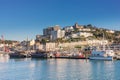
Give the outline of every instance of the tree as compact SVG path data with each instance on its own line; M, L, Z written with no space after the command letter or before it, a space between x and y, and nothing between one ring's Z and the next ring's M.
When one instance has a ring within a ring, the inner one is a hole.
M42 43L44 44L48 41L46 39L42 39L41 42Z

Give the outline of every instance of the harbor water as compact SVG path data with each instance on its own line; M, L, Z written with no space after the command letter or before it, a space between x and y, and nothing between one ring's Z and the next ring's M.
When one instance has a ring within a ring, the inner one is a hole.
M14 59L4 58L0 57L0 80L120 80L120 75L119 77L120 71L120 61L102 61L88 60L72 59L33 59L29 58L21 59Z

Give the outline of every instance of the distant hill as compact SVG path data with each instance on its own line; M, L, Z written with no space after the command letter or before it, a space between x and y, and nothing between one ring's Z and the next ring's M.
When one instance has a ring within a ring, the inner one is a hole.
M6 41L0 40L0 45L2 43L9 44L16 43L20 41L10 40L4 40Z

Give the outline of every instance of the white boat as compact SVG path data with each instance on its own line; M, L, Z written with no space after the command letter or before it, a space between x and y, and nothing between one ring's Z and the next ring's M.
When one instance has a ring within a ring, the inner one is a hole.
M91 56L90 55L89 59L96 60L113 60L115 56L115 52L114 51L109 49L107 50L105 49L104 38L104 32L103 34L103 44L102 42L103 49L99 51L100 50L96 50L94 51L93 49Z
M106 50L104 51L92 51L92 53L90 57L89 58L89 59L94 60L113 60L115 56L115 54L113 50Z

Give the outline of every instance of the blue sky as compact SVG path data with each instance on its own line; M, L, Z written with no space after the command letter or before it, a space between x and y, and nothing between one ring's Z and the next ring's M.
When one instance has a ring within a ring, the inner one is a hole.
M72 25L76 22L84 25L91 24L100 27L117 30L120 30L120 4L119 6L120 0L0 0L0 35L4 35L5 39L14 40L26 40L27 36L30 40L31 39L35 38L35 35L38 34L42 34L43 27L44 28L45 28L49 26L59 25L63 27L68 25Z

